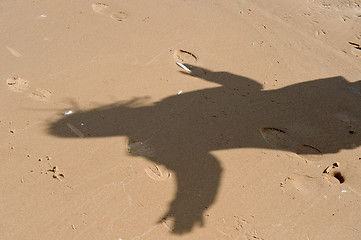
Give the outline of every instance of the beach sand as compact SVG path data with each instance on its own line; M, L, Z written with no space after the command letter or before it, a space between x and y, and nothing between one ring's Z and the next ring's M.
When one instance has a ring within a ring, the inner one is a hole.
M0 239L105 239L113 240L152 239L156 240L181 239L300 239L359 239L361 234L361 9L359 0L185 1L144 0L126 1L38 1L3 0L0 4L0 81L0 138L1 174L0 193Z

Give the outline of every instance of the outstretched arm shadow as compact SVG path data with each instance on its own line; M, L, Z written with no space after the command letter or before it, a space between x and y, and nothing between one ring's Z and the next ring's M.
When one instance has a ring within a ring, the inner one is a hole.
M241 76L235 75L231 73L227 72L213 72L213 71L195 66L191 66L192 71L191 72L187 72L181 71L180 73L187 75L190 75L204 80L210 82L216 83L228 88L249 88L255 91L260 90L262 89L262 85L255 81L251 79Z

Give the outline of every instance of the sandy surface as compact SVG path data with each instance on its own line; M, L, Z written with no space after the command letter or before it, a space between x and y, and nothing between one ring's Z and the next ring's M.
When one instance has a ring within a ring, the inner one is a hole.
M0 209L0 239L107 239L111 240L152 239L156 240L175 239L359 239L361 234L361 80L361 2L357 0L181 1L48 1L3 0L0 4L0 101L0 154L1 158ZM175 62L183 63L191 72L182 69Z

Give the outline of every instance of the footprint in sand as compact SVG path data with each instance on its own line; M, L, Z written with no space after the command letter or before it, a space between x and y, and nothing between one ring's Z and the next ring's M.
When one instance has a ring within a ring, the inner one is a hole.
M127 18L127 14L124 12L119 11L119 12L112 13L110 16L112 18L118 21L123 21Z
M311 155L315 154L317 155L321 154L321 152L318 148L308 144L302 144L292 139L291 138L285 131L277 128L270 127L266 127L260 129L261 134L265 141L270 145L276 148L281 149L282 149L294 152L298 154L307 155Z
M52 96L52 92L46 89L36 89L36 91L32 92L29 96L34 99L40 101L45 101L50 100L48 99Z
M152 148L145 142L138 141L133 139L129 139L126 145L128 152L130 155L135 156L151 157L154 156L154 152Z
M146 173L152 180L157 181L164 181L170 178L171 174L164 166L159 166L155 164L154 165L153 167L148 167L144 169Z
M337 162L336 162L326 168L323 172L326 176L329 182L337 184L341 184L345 182L345 177L342 175L340 169L339 171L340 164Z
M19 92L19 93L24 91L28 88L29 84L29 82L21 77L15 76L16 77L12 77L6 80L7 82L7 84L10 90L15 92Z
M305 144L301 144L303 145L298 146L295 152L298 154L307 155L318 155L322 154L322 153L318 148L311 145ZM310 160L312 160L311 158Z
M97 13L105 13L109 11L109 6L107 4L103 3L93 3L92 6L93 11Z
M127 15L125 12L121 11L113 11L111 7L108 5L104 3L94 3L91 5L94 12L101 14L107 15L113 19L117 21L123 21L127 19Z
M29 87L29 81L20 77L16 76L17 77L12 77L7 79L7 84L10 90L16 92L21 93L26 92L24 93L31 91L31 92L28 96L33 99L40 101L47 101L52 96L52 92L50 90L44 89L36 89L34 92L32 89L28 89Z
M277 128L269 127L265 127L260 129L261 134L265 141L272 146L278 148L282 149L291 150L295 148L295 144L286 133L285 131Z
M302 175L294 174L293 175L286 177L284 181L280 183L280 187L292 194L294 197L294 193L298 193L306 195L319 192L322 188L321 179L314 177L306 175Z
M193 53L186 50L180 49L178 49L174 51L173 57L175 62L186 63L190 64L194 64L198 61L198 57L194 54Z

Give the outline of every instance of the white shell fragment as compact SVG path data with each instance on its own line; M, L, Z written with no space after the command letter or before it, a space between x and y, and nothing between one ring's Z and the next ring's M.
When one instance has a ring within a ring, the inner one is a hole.
M178 62L176 62L176 63L176 64L186 71L190 72L192 71L183 64Z
M65 115L69 115L73 113L73 111L71 110L68 111L63 114Z
M176 94L180 95L182 92L183 91L180 91Z
M43 14L39 16L42 18L46 18L48 16L44 14Z

